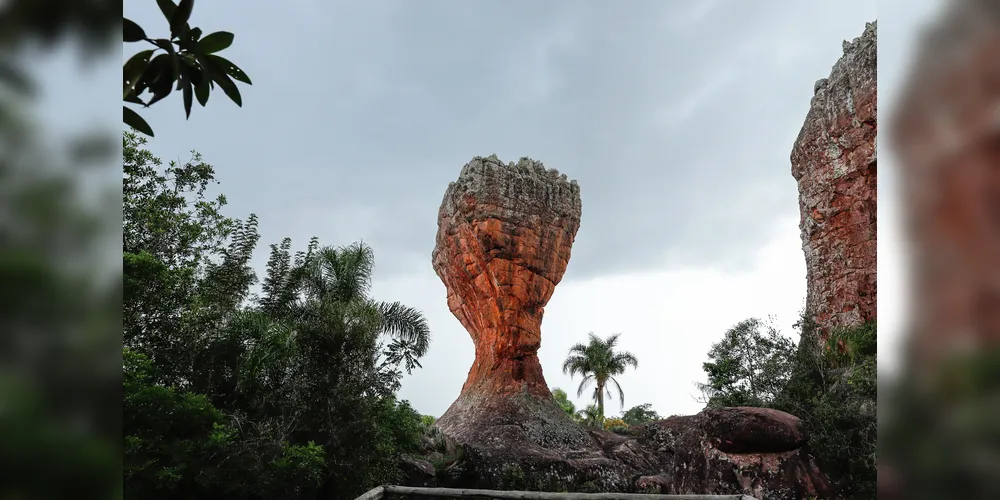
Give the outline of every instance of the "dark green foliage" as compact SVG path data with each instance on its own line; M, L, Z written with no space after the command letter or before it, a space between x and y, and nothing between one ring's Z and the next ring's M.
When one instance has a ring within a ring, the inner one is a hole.
M95 172L63 157L62 134L44 134L32 119L31 101L5 87L0 80L0 136L4 137L0 163L0 279L0 498L120 498L121 422L121 394L117 352L121 290L115 271L107 266L107 242L117 231L98 207L101 183L90 183L81 190L80 178ZM23 18L35 9L27 2L6 2L0 9L5 47L13 50L14 38L39 26L14 26L12 14L29 24L37 21ZM9 63L15 54L6 52L0 58ZM66 5L68 11L79 12L75 5Z
M596 404L592 404L576 412L575 420L584 425L592 427L598 427L602 426L605 419L602 412Z
M123 18L123 42L146 42L154 48L136 53L123 65L123 101L147 107L168 96L175 89L182 92L182 99L186 117L190 116L194 97L204 107L217 84L237 106L242 106L242 97L234 80L250 85L251 81L244 71L225 58L216 54L233 44L234 37L232 33L221 31L202 36L202 30L189 24L194 0L181 0L176 4L171 0L156 0L169 27L169 36L165 38L150 38L142 27L127 18ZM153 136L152 127L133 110L125 105L123 120L125 124L149 136ZM147 90L150 96L145 100L141 97Z
M254 215L243 222L220 215L226 198L209 199L206 194L215 172L196 155L190 163L159 169L159 161L143 148L145 140L127 132L124 136L123 338L126 375L125 439L126 495L137 498L350 498L378 484L398 481L398 459L404 454L418 451L425 428L418 413L393 397L404 369L412 370L429 346L430 331L421 313L402 304L378 302L369 296L375 257L364 244L323 248L314 238L305 250L292 255L289 239L272 247L260 297L250 296L250 288L258 279L248 263L259 239Z
M765 406L771 403L784 386L790 376L795 347L792 341L783 335L771 324L767 324L756 318L750 318L739 323L727 331L721 341L713 345L708 354L710 360L702 365L708 377L708 384L698 384L708 407L745 406Z
M623 373L628 367L637 368L638 362L636 357L630 352L616 350L617 344L620 334L612 334L606 339L602 339L590 332L588 344L576 344L570 348L568 356L563 365L563 372L573 376L578 374L583 377L578 388L578 396L581 396L588 385L594 382L595 386L593 397L599 414L603 420L605 405L605 396L612 397L610 382L615 386L619 395L620 404L624 406L624 394L620 386L614 377Z
M877 473L876 456L877 424L876 404L877 394L877 376L876 357L877 325L873 322L855 328L831 332L825 350L802 344L796 353L792 374L784 390L770 406L801 417L810 435L810 449L816 457L822 470L828 474L838 491L847 498L874 498ZM809 331L813 327L806 322L803 327L803 338L818 338Z
M324 477L324 450L311 442L300 446L263 439L251 440L242 439L238 430L228 424L224 414L214 407L207 397L172 387L155 385L152 364L143 356L127 349L123 352L125 461L123 474L128 496L139 498L268 498L274 494L285 498L308 498Z
M875 451L877 432L876 404L877 388L876 350L877 330L875 323L830 333L826 347L811 344L810 339L818 338L811 322L805 318L799 325L803 342L796 348L772 327L761 333L759 320L746 320L730 330L721 342L713 345L710 355L712 361L704 364L709 383L702 386L711 407L744 405L775 408L801 417L810 435L809 446L820 467L831 479L839 495L845 498L874 498L877 473Z
M568 399L568 394L563 390L559 388L554 388L551 392L556 402L571 418L576 419L577 417L577 411L574 403Z
M661 418L656 411L652 410L651 405L647 403L633 407L623 413L621 419L630 426L640 425L661 419Z
M957 498L978 500L1000 498L994 463L1000 446L1000 400L997 389L1000 385L1000 348L985 345L974 351L957 352L932 367L909 360L895 380L880 380L883 401L878 444L879 461L893 472L890 490L897 493L896 497L919 499Z

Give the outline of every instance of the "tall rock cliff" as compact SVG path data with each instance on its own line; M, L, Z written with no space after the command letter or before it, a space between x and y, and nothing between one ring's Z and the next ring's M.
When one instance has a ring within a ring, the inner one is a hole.
M876 23L869 23L861 37L844 44L844 55L835 65L829 77L817 81L809 112L791 153L792 173L798 184L801 240L807 266L807 312L815 322L820 336L824 336L833 328L853 326L876 319L876 206L877 62Z
M938 20L925 30L910 72L905 81L892 118L892 145L896 156L901 193L901 209L908 240L912 289L910 310L913 356L910 361L919 373L935 373L927 367L952 354L975 352L1000 345L1000 162L1000 85L1000 4L991 0L951 1Z

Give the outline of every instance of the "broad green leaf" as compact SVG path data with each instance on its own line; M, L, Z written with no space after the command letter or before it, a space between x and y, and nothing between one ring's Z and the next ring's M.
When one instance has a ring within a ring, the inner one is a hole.
M154 51L152 49L139 52L133 55L123 66L123 99L130 95L135 88L149 64L149 60Z
M123 106L123 119L124 123L132 128L153 138L154 135L152 130L148 123L137 113L133 110L127 107Z
M242 99L239 91L235 84L226 73L223 68L218 67L215 61L209 56L204 56L198 58L211 80L218 84L229 98L240 107L242 106Z
M199 71L193 81L195 84L194 91L195 89L195 95L198 101L203 107L207 104L210 94L210 90L211 80L203 71Z
M181 0L170 19L171 34L176 37L181 33L182 29L186 26L192 12L194 0Z
M218 73L214 79L214 80L223 90L226 95L236 104L241 107L242 105L242 99L239 91L236 85L226 74Z
M212 55L207 56L211 58L217 67L223 70L230 76L238 81L251 85L253 84L244 71L228 60L220 56L212 54Z
M173 84L176 79L172 66L171 56L168 54L160 54L151 60L143 78L144 82L153 94L153 98L145 105L148 107L169 95L173 89Z
M135 42L140 41L146 38L146 35L144 31L139 25L127 18L123 18L123 42Z
M181 87L183 98L183 103L186 115L186 119L189 119L192 106L193 89L191 80L188 74L190 68L185 67L180 74L179 83Z
M176 10L177 6L173 1L169 0L156 0L159 7L165 19L169 22L171 21Z
M233 43L234 37L233 33L223 31L219 31L210 34L201 39L198 44L199 49L205 54L211 54L226 49Z

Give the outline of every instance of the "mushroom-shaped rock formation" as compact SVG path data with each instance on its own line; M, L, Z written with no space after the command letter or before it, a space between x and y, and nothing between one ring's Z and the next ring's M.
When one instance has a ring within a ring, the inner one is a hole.
M541 342L541 324L544 308L564 274L582 214L579 186L554 170L548 170L539 162L524 157L517 163L504 164L495 155L487 158L477 157L463 167L459 179L448 186L439 213L439 227L432 259L435 270L447 288L449 308L470 334L475 345L476 357L460 396L435 424L448 439L464 446L467 453L477 457L478 474L488 485L503 480L494 473L508 463L521 463L520 467L551 470L564 477L581 478L607 488L625 488L623 466L602 456L598 444L556 404L546 384L537 355Z
M463 168L458 180L449 185L439 212L439 228L432 258L434 269L447 288L449 308L471 335L476 347L476 358L462 392L462 397L480 397L523 392L542 397L550 397L537 356L541 338L540 329L544 308L567 268L572 244L582 219L579 186L554 170L546 170L542 164L527 158L505 165L492 155L488 158L475 158Z
M797 417L773 410L734 408L705 411L694 416L676 417L633 429L629 436L579 426L558 406L547 387L537 355L541 342L540 328L544 307L564 274L581 217L580 191L576 183L528 158L506 165L493 156L474 158L447 189L441 206L433 266L448 290L448 305L475 342L476 357L460 396L434 424L446 438L447 448L461 447L460 458L434 476L428 463L413 461L404 465L414 485L432 484L466 488L628 492L703 493L751 493L760 498L802 498L828 492L828 485L803 446L808 439ZM428 454L456 451L427 449Z

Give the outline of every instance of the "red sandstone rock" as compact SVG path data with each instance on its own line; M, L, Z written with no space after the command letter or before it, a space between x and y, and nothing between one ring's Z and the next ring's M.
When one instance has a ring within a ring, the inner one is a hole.
M541 342L541 324L544 308L565 271L581 216L580 190L576 183L528 158L506 165L494 156L474 158L447 189L439 213L439 228L431 262L448 290L448 306L473 338L477 354L459 398L434 424L448 439L460 445L475 467L479 487L504 484L502 469L516 463L528 473L542 471L579 482L591 481L610 491L628 489L628 468L604 456L598 444L558 406L548 390L537 355Z
M898 163L904 221L909 242L913 289L911 306L914 358L909 360L916 369L911 376L937 373L928 366L957 351L972 352L1000 344L1000 162L1000 85L1000 12L995 1L971 0L949 3L947 10L926 32L895 109L891 141Z
M638 429L629 437L597 429L586 430L571 420L550 395L536 354L541 342L540 325L544 308L565 270L582 211L577 184L525 157L517 164L503 164L495 157L473 159L462 171L458 181L448 186L439 215L439 229L433 257L434 268L447 287L449 307L470 333L476 347L476 358L459 398L434 425L445 435L449 449L461 448L463 459L449 467L445 477L428 478L423 463L404 463L413 483L470 488L508 488L557 491L595 488L602 491L713 494L749 493L760 499L805 497L825 494L829 488L803 447L807 438L799 419L782 412L752 408L729 408L706 411L694 416L676 417Z
M852 42L844 42L844 56L836 63L829 78L817 81L811 107L791 153L792 173L798 184L801 238L807 266L807 308L823 336L832 328L855 326L876 318L876 178L877 170L876 137L877 132L876 23L870 23L862 36Z
M544 397L550 396L537 356L541 340L540 327L544 309L566 269L581 216L580 190L576 183L528 158L506 165L493 156L475 159L464 167L458 180L448 186L439 214L439 228L432 258L434 269L447 287L449 308L471 335L476 347L476 357L462 393L484 396L524 391Z
M747 494L759 499L769 499L825 497L831 493L829 481L818 469L813 459L803 447L808 438L798 418L780 411L738 407L707 410L693 416L676 416L644 426L637 431L639 443L645 448L657 450L661 468L670 480L662 492L672 494Z
M716 448L727 453L758 452L782 452L801 448L806 442L806 432L800 419L790 414L773 409L746 407L731 407L727 408L711 409L703 411L706 417L705 430L706 434L717 443Z

